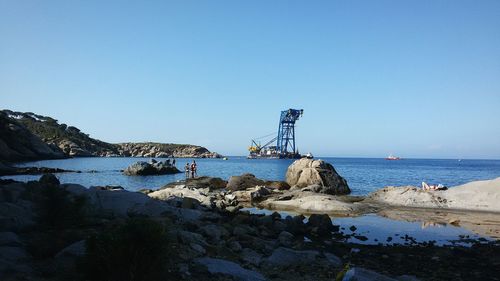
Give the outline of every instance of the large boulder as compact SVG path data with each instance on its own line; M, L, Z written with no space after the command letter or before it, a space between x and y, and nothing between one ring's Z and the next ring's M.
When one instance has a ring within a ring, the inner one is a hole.
M149 163L143 161L139 161L131 165L125 169L123 173L130 176L141 175L156 175L171 174L180 173L180 171L174 166L160 161L160 162L153 161Z
M264 185L264 181L257 178L252 174L244 174L240 176L231 176L226 187L228 189L232 191L243 190L254 187L260 185Z
M213 190L225 188L227 184L227 182L220 178L201 176L203 177L192 178L186 179L185 183L187 187L191 187L199 189L200 188L207 188L211 191Z
M242 267L238 264L234 262L226 260L213 258L204 257L194 260L199 265L205 266L210 274L219 275L225 275L231 278L231 280L248 281L263 281L267 279L260 273L255 271L248 270Z
M300 188L310 186L316 186L312 190L319 193L323 193L335 195L349 194L350 190L347 184L347 181L338 174L332 165L322 160L316 160L304 158L303 159L297 160L288 167L286 175L286 182L291 186Z

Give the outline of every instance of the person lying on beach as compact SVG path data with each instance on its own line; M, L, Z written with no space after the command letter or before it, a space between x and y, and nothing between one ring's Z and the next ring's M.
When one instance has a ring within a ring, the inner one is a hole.
M423 182L422 183L422 188L424 191L428 191L433 190L433 191L438 190L448 190L446 189L448 188L441 184L435 185L428 185L427 183Z

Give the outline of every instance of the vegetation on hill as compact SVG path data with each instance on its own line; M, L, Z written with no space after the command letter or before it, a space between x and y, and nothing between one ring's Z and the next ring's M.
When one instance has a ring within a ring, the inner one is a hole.
M130 143L112 144L92 138L75 127L64 124L59 124L57 120L50 117L39 115L29 112L16 112L9 110L1 110L0 115L0 131L3 135L0 139L0 159L12 161L19 160L41 159L85 156L98 156L115 157L122 156L145 157L190 157L211 158L220 156L203 147L185 144L159 143L148 142L142 143Z

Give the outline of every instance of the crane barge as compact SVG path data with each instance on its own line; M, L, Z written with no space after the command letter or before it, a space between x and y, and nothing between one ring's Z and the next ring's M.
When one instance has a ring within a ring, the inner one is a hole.
M268 158L275 159L296 159L301 158L295 143L295 123L303 114L303 109L290 109L281 111L279 126L277 135L262 145L256 139L252 139L250 147L248 148L249 154L248 159Z

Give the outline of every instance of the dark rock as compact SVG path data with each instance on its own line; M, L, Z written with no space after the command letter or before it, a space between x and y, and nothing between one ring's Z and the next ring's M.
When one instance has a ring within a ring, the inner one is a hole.
M306 264L312 264L316 262L316 258L320 253L317 251L305 250L307 251L299 251L281 247L273 251L270 257L265 260L267 265L284 267L295 266Z
M256 178L253 174L244 174L240 176L231 176L226 187L228 189L232 191L243 190L264 184L264 181L261 180Z
M193 209L197 208L201 205L199 201L196 199L188 197L183 197L182 199L182 203L181 207L184 208L189 209Z
M294 235L286 231L283 231L279 234L278 239L279 243L284 246L286 247L290 247L292 246L295 239Z
M264 276L258 272L245 269L236 263L227 260L211 258L206 257L204 258L200 258L195 260L195 264L196 263L206 266L207 270L212 274L219 274L231 276L234 280L247 281L263 281L267 279Z
M256 191L250 193L251 201L254 202L263 200L265 197L271 194L271 191L265 187L264 186L261 186L257 187Z
M107 185L105 186L96 186L92 188L95 188L97 190L107 190L112 191L121 190L125 190L122 186L116 185Z
M323 237L330 236L333 230L334 232L334 228L331 219L328 215L324 214L312 214L309 218L309 219L307 223L308 230L315 236Z
M157 175L170 174L181 173L175 166L167 165L162 162L160 162L153 164L148 163L143 161L138 162L133 164L126 168L123 173L130 176L141 175Z
M345 273L344 277L341 281L395 281L398 279L395 279L385 276L373 271L362 268L357 267L353 267Z
M287 226L286 230L294 235L303 235L305 232L305 228L303 220L306 218L302 215L292 217L288 216L285 219L285 223Z
M45 174L41 176L39 180L40 184L47 185L60 185L60 182L55 175L51 174Z
M227 184L228 183L220 178L209 177L203 176L202 177L192 178L186 179L185 183L187 187L202 188L207 188L211 191L213 190L225 188Z

